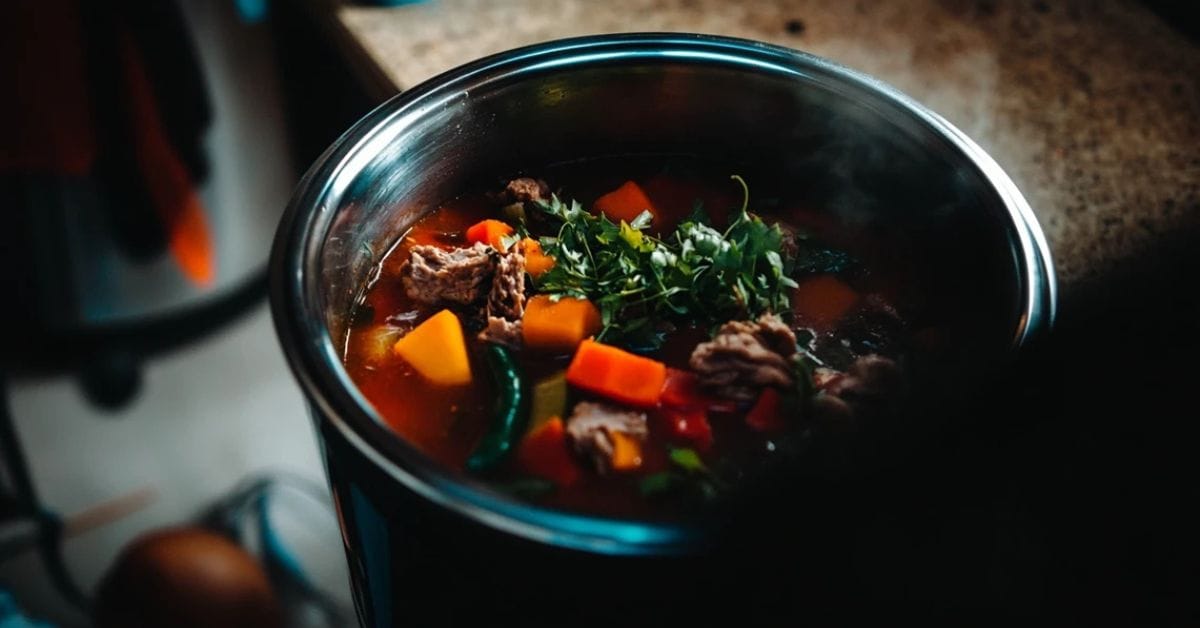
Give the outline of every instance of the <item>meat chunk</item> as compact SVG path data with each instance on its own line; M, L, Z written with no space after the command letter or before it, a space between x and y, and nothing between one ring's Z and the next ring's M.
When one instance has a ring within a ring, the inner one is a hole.
M827 367L817 367L813 370L812 379L814 388L818 390L824 390L844 377L846 373Z
M731 321L722 326L718 333L739 333L752 335L767 349L784 357L791 357L796 351L797 340L794 333L778 316L771 314L765 314L755 321Z
M700 344L692 352L688 365L697 373L701 385L722 397L736 400L749 401L756 398L760 389L765 386L789 387L794 384L792 358L796 352L796 339L794 334L776 315L767 314L754 321L733 321L722 326L712 341Z
M522 343L522 328L521 321L526 301L525 288L525 257L518 249L499 256L484 312L486 325L479 335L479 339L486 342L494 342L518 349Z
M497 261L487 304L487 316L504 318L510 320L518 320L523 317L526 300L525 289L525 255L515 247L513 251L501 255Z
M541 180L524 177L511 180L505 188L505 195L510 202L516 202L537 201L546 202L550 200L550 190L548 184Z
M471 247L446 250L430 245L418 245L411 248L409 261L402 280L407 294L413 301L433 305L444 302L466 304L480 300L488 292L496 266L496 252L490 247L480 242Z
M510 320L502 317L486 316L486 325L478 336L481 341L504 345L514 349L522 347L523 342L523 326L521 320Z
M567 434L576 452L589 460L598 472L605 473L611 470L614 451L614 444L611 433L618 432L642 442L648 437L647 415L643 412L624 410L601 403L591 402L579 402L574 408L566 424Z
M854 362L844 376L833 382L825 389L829 393L849 400L858 399L876 399L888 397L898 392L903 385L903 378L901 370L895 361L879 355L872 354L860 357Z
M894 360L873 354L859 357L845 373L828 379L821 392L813 399L813 408L816 418L826 424L847 426L869 415L877 415L898 399L904 388L903 372Z

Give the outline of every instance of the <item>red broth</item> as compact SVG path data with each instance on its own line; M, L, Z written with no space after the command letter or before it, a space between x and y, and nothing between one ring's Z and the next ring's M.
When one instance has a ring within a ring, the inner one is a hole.
M487 344L477 339L468 309L460 309L474 377L470 386L433 386L390 350L396 339L442 308L423 306L408 299L401 281L413 245L432 244L446 248L466 246L465 229L481 220L500 217L501 202L495 197L503 182L447 200L413 226L382 261L376 281L364 287L347 340L344 363L354 381L391 430L441 464L460 471L490 426L495 395L482 354ZM804 335L815 332L814 357L844 371L856 355L888 345L893 358L903 353L906 312L898 311L910 271L869 232L850 232L829 216L777 199L757 205L752 195L751 208L765 219L844 248L862 261L855 269L836 276L859 296L855 306L835 321L804 320L802 314L792 314L790 325ZM485 477L501 490L516 490L520 497L551 507L618 517L659 518L675 514L699 501L692 489L646 494L644 483L651 476L674 471L676 478L683 474L669 458L670 449L692 445L672 438L661 415L649 411L649 435L642 447L642 464L636 471L597 473L579 458L580 480L568 486L529 485L530 478L511 457ZM576 199L587 209L598 197L629 180L638 181L659 210L654 227L666 233L700 201L718 226L741 204L741 189L725 175L701 174L617 162L599 167L590 161L537 173L562 197ZM746 424L747 403L708 415L713 435L710 448L693 448L713 474L709 489L727 490L758 462L788 448L781 446L805 429L802 420L782 432L759 432ZM709 327L686 325L668 335L662 347L649 355L674 369L688 370L688 357L696 345L709 339ZM572 354L514 350L525 381L532 383L567 368ZM890 317L885 329L870 329L872 312L887 311ZM842 332L855 327L865 349L843 341ZM590 396L572 388L570 405Z

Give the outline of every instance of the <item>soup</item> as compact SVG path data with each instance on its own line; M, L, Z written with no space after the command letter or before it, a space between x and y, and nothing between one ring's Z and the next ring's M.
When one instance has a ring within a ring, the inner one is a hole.
M779 456L804 456L804 444L815 435L847 431L886 413L905 386L904 364L914 337L907 322L917 309L905 292L911 274L894 238L837 225L822 212L804 210L802 196L754 196L753 180L688 164L651 164L616 160L574 163L491 185L447 200L397 238L362 289L345 342L344 363L357 386L396 434L446 466L479 476L498 489L549 507L618 517L665 518L712 504Z

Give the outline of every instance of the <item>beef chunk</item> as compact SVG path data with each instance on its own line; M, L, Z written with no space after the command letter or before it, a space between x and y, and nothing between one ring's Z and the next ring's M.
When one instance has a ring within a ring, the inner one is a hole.
M814 400L813 409L817 419L830 424L846 425L868 417L884 413L888 407L901 396L904 386L903 372L894 360L877 355L866 355L857 359L845 373L827 380L822 391Z
M794 332L777 316L768 314L761 316L757 321L732 321L727 323L720 328L719 333L741 333L753 335L765 348L784 357L790 357L795 353L797 340Z
M889 397L898 392L903 385L903 374L896 362L888 358L873 354L858 358L843 377L833 382L826 390L831 394L851 400L858 399L873 399Z
M521 319L524 313L524 306L526 301L525 288L525 257L518 249L499 256L484 312L486 327L479 333L479 339L486 342L494 342L518 349L522 343Z
M724 398L746 401L754 400L763 386L789 387L793 385L792 357L796 351L796 339L794 333L776 316L767 314L754 321L733 321L722 326L712 341L698 345L690 356L689 365L697 373L700 384Z
M486 316L486 326L479 334L479 339L486 342L491 342L507 346L511 348L520 348L522 344L523 333L521 320L510 320L502 317Z
M828 387L844 377L845 373L826 367L816 367L813 371L812 379L814 388L818 390L824 390Z
M591 402L579 402L574 408L566 424L567 434L576 452L589 460L599 473L606 473L611 469L614 444L610 434L615 431L644 442L648 435L647 417L645 413L621 409L601 403Z
M520 320L523 316L526 299L525 290L525 255L519 250L514 250L499 257L488 298L486 314L490 317L499 317L511 320Z
M826 430L845 433L852 431L855 424L855 411L846 401L839 397L822 391L813 398L811 408L814 419Z
M471 247L446 250L430 245L414 245L410 252L410 259L404 273L403 282L407 295L416 302L432 305L445 302L463 304L471 303L481 299L489 289L496 265L496 252L490 247L480 242Z
M541 180L526 177L514 179L509 182L505 189L505 196L512 202L540 201L549 202L551 193L548 184Z

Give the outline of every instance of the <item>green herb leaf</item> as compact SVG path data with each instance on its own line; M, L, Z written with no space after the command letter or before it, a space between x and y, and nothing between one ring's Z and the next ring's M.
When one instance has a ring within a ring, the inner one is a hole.
M639 482L639 493L644 496L649 496L661 494L669 492L676 488L683 482L683 478L673 472L666 471L648 475Z
M523 234L515 231L513 234L502 236L500 241L502 249L502 251L508 251L514 245L522 239Z
M688 448L671 448L668 453L670 460L682 469L690 473L697 473L708 474L708 469L695 450Z
M662 240L648 232L653 215L645 211L629 222L614 223L604 216L589 214L575 201L566 204L556 196L536 206L560 224L556 236L541 238L542 248L558 262L537 280L537 290L552 296L570 296L590 299L600 309L603 328L597 336L604 341L651 350L661 345L663 334L647 323L653 321L710 324L737 318L754 318L766 312L786 313L789 309L789 290L797 285L791 276L792 264L783 254L783 231L776 225L770 225L748 211L749 193L744 179L734 176L743 189L742 207L723 233L710 225L702 206L697 204L688 220L679 225L674 232Z
M795 376L795 392L799 400L806 400L814 393L815 389L813 378L814 369L818 364L808 350L799 346L799 351L793 356L793 372Z

